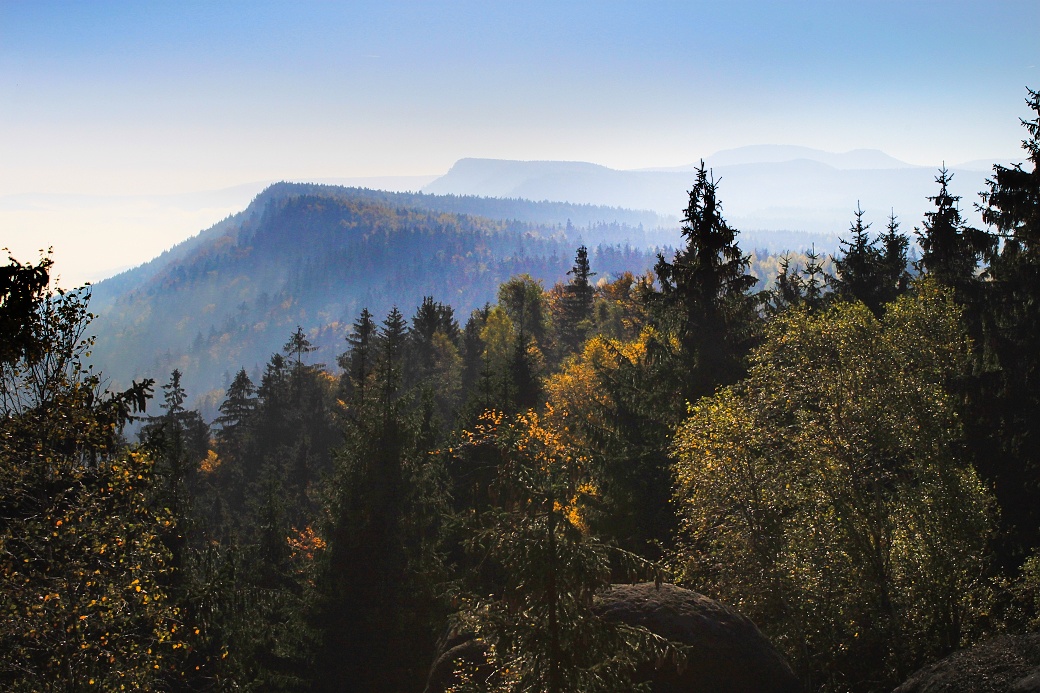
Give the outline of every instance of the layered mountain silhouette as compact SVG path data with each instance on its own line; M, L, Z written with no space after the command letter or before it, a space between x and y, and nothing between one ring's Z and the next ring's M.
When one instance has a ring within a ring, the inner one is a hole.
M877 150L855 150L844 153L831 153L804 147L761 145L718 152L704 160L719 184L719 193L729 222L744 231L782 230L831 234L845 233L858 202L879 227L893 210L907 231L920 223L930 204L927 197L936 193L935 168L909 165ZM537 200L556 200L650 210L666 216L680 216L697 162L666 169L618 170L594 164L580 162L461 159L443 176L423 187L424 192L439 194L464 194ZM954 175L952 192L963 197L962 212L972 220L973 206L991 168L975 160L962 167L950 166Z

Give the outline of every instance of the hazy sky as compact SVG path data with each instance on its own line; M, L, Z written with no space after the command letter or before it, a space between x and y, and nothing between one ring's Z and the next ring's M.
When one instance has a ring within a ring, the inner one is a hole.
M461 157L585 160L623 169L687 164L718 150L760 143L798 144L833 151L873 147L916 165L1018 157L1026 85L1040 88L1040 2L900 0L896 2L651 2L533 2L184 2L63 2L0 0L0 244L19 249L54 244L58 258L85 262L93 244L105 249L92 264L95 274L117 264L118 249L136 245L148 255L219 220L231 207L165 215L153 196L211 190L271 179L311 180L334 177L439 174Z

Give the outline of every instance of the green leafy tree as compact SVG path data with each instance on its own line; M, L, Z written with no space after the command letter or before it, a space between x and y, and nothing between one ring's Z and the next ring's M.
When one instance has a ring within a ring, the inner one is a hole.
M185 674L179 667L190 627L165 590L170 555L158 537L176 519L151 505L152 462L146 453L123 450L119 433L132 414L141 411L150 393L150 380L121 393L104 392L100 377L82 363L94 340L86 334L90 319L87 290L62 291L42 285L49 262L26 266L13 261L1 272L0 305L8 322L0 336L0 613L4 614L0 635L0 683L6 690L157 689Z
M498 304L508 315L521 341L533 340L540 347L545 344L546 322L546 310L541 282L526 274L522 274L511 278L499 287L498 296Z
M992 502L964 451L960 415L949 388L970 366L970 346L950 291L927 282L918 288L919 296L900 298L879 321L864 305L840 303L818 314L793 309L770 325L765 343L755 351L747 380L697 404L675 440L676 505L682 519L676 565L684 580L738 606L786 650L815 688L827 690L877 690L894 685L923 662L964 645L987 612L988 592L983 578Z
M47 345L41 342L37 333L37 308L44 299L50 280L50 269L53 263L49 255L42 257L37 264L23 264L8 254L8 264L0 268L0 335L4 336L0 344L0 364L12 364L20 360L32 362L41 357Z

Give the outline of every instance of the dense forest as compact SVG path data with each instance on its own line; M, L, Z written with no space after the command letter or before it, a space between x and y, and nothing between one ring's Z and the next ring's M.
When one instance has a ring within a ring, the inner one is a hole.
M979 205L986 229L966 225L947 170L938 171L931 209L909 235L893 214L877 233L858 206L834 258L812 252L783 256L766 286L722 214L719 185L704 165L694 174L677 249L660 253L646 274L595 264L605 256L578 246L553 284L502 265L494 302L460 305L456 285L441 285L411 306L357 303L334 363L316 363L311 334L295 326L257 374L243 366L231 379L213 422L191 408L184 370L112 390L89 364L93 342L88 289L52 288L49 257L0 267L0 687L11 690L121 690L420 691L444 633L463 630L487 642L488 676L460 670L453 691L637 691L636 663L697 657L638 628L623 628L598 616L594 599L614 582L671 581L735 605L764 631L810 691L885 691L922 666L993 633L1026 631L1040 626L1040 312L1040 93L1029 91L1024 165L995 166ZM329 240L324 217L355 220L372 234L399 228L425 254L474 252L489 238L537 243L487 219L302 194L282 197L262 214L294 216L294 228L315 232L286 243L260 215L220 264L242 262L235 277L252 277L249 250L275 243L297 285L319 296L336 276L357 273L358 255ZM424 271L368 244L362 260L392 278ZM302 246L320 248L321 266L295 262ZM165 274L169 294L189 278ZM192 271L217 272L196 256Z

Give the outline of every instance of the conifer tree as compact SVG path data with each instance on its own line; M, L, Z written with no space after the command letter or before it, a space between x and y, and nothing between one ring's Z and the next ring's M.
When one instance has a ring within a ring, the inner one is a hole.
M380 333L381 352L377 364L377 371L381 389L381 399L385 414L389 416L390 409L399 396L403 383L402 365L406 336L406 321L396 306L393 306L383 323Z
M424 508L438 503L437 480L430 475L423 446L432 443L429 407L420 402L418 427L406 405L413 398L403 391L402 370L408 336L405 319L395 306L384 321L375 344L374 397L355 397L342 431L344 444L337 450L332 472L325 486L326 512L320 532L328 544L317 566L308 618L319 636L313 690L339 691L347 680L357 690L408 690L418 686L434 640L429 629L428 614L435 604L424 575L432 558L429 546L437 542L434 526L441 514ZM345 356L360 359L356 351ZM367 327L359 332L373 336Z
M490 370L484 340L481 336L492 310L490 304L485 304L484 307L473 311L466 322L462 336L462 388L464 393L470 393L468 402L464 403L465 417L473 420L478 414L491 406Z
M803 294L803 301L809 311L813 311L820 307L824 298L824 290L829 276L824 270L820 254L816 253L814 245L805 252L806 262L802 272L804 278L802 282Z
M969 227L963 222L958 205L961 196L950 195L949 188L953 175L943 166L935 180L940 189L937 195L927 198L935 205L935 209L926 213L923 228L915 229L923 253L916 268L933 276L940 282L955 289L962 301L968 298L965 294L977 280L976 275L979 263L991 246L991 239L985 232Z
M1031 261L1036 262L1035 256L1040 252L1040 91L1027 90L1029 96L1025 101L1033 113L1032 120L1019 119L1029 135L1020 142L1032 167L1031 171L1024 170L1022 163L1009 167L995 164L993 177L988 181L989 190L983 195L985 206L983 210L983 221L996 227L1004 241L1001 253L1010 256L1024 255Z
M185 410L186 393L181 383L182 373L177 369L173 369L169 382L162 386L163 394L162 415L151 418L141 433L142 441L155 457L155 473L157 480L153 502L159 507L166 507L178 521L163 533L162 540L172 554L170 588L177 589L183 582L190 536L196 528L195 504L198 465L207 457L210 430L197 411Z
M586 245L582 245L577 249L574 266L566 273L572 278L564 287L562 318L563 322L559 327L560 340L567 351L574 352L579 348L587 331L588 323L592 317L593 305L595 291L589 280L597 273L591 271Z
M888 274L884 256L877 247L875 239L870 238L869 232L870 224L863 221L864 213L857 203L855 218L850 227L851 240L841 240L843 255L834 259L834 264L837 274L831 280L837 296L850 300L860 300L877 316L881 316L885 295L884 289Z
M717 183L701 161L685 212L681 229L685 245L677 251L671 263L659 254L655 270L661 289L662 302L678 334L681 352L683 396L690 402L711 393L717 385L733 382L745 372L744 359L752 341L751 334L755 317L755 300L749 292L758 280L748 272L749 258L742 253L736 241L737 231L731 228L723 218L721 205L717 197Z
M345 373L344 378L345 390L355 394L359 402L364 402L366 389L375 367L377 328L372 315L365 307L354 324L351 332L346 338L348 347L346 352L338 357L338 363Z
M779 270L768 299L767 306L770 314L780 314L789 308L799 304L803 298L802 279L797 267L792 268L790 254L788 253L779 258Z
M1028 162L1007 167L995 164L981 208L983 220L994 228L1001 244L989 263L983 334L980 362L989 371L973 403L972 430L981 472L994 484L1007 535L998 552L1003 564L1017 568L1029 548L1040 545L1040 435L1036 423L1040 414L1040 312L1037 308L1040 304L1040 91L1027 90L1031 120L1020 119L1028 134L1022 143Z
M426 296L413 317L407 336L407 350L409 354L406 381L410 386L428 380L434 372L438 355L436 335L441 334L457 351L460 335L459 326L454 317L454 311L450 306L434 301L433 296Z
M888 303L907 293L909 287L910 277L908 270L908 255L909 239L903 234L899 232L899 224L893 209L887 221L885 233L880 239L885 276L882 295L884 303Z
M245 432L256 409L256 388L243 367L238 372L229 387L224 402L219 406L220 416L215 419L214 424L219 427L216 434L217 441L221 446L223 452L239 455L243 453Z

